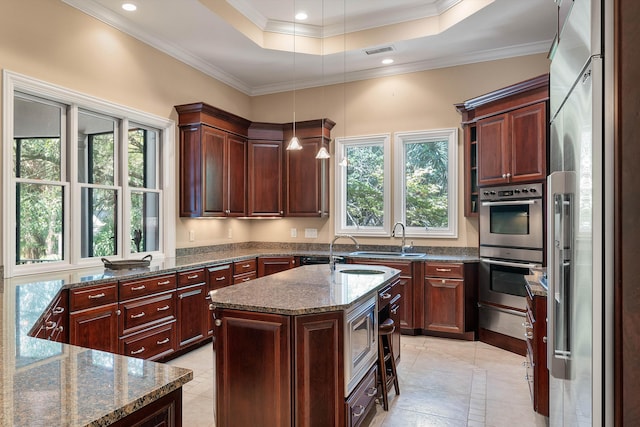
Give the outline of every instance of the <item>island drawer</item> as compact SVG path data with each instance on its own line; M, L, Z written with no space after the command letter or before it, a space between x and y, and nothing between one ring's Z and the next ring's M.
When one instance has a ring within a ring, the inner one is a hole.
M395 281L386 286L378 292L378 310L381 311L385 307L392 301L399 299L399 286L400 280L395 280Z
M233 283L233 279L232 264L225 264L223 265L212 266L206 268L207 282L209 286L209 290L219 289L219 288L231 285Z
M374 404L378 391L376 387L377 367L378 366L374 365L359 384L356 388L346 400L346 427L357 427L361 424Z
M149 360L156 360L174 352L176 340L175 320L168 323L137 333L124 337L120 339L120 353L126 356L134 357Z
M135 298L169 290L176 289L176 274L170 274L168 275L156 276L151 278L147 278L139 280L121 281L120 284L120 301Z
M255 272L251 272L249 273L238 275L234 275L233 284L237 284L249 281L257 278L257 273Z
M257 269L257 263L255 258L246 260L234 262L234 275L240 275L253 272L254 274Z
M120 337L140 329L162 322L173 320L176 318L175 296L175 292L169 292L146 298L133 300L120 303L121 316L120 323Z
M464 278L464 264L456 263L434 263L427 262L425 265L425 276L430 277L462 278Z
M191 270L178 273L178 286L183 287L181 286L186 286L205 282L205 269L197 269L195 270Z
M114 281L114 283L71 289L70 294L70 311L76 311L108 304L118 302L118 285Z

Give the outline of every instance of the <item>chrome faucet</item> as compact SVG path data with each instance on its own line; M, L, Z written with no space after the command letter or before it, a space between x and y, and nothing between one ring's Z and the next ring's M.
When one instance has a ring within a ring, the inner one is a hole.
M359 244L355 238L353 236L349 235L336 235L330 244L329 253L329 257L330 271L333 272L335 271L335 261L333 255L333 246L336 241L340 238L347 238L351 239L354 243L356 247L356 249L359 249Z
M406 249L410 248L412 246L407 246L406 243L406 238L405 225L401 222L396 222L393 227L392 232L392 237L396 237L396 228L399 224L400 225L402 229L402 234L401 253L405 253Z

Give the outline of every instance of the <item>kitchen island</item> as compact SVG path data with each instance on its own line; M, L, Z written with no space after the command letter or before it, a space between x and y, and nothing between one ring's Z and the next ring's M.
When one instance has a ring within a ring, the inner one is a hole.
M211 291L211 307L215 319L216 409L218 426L253 425L281 427L292 426L356 426L371 407L376 394L375 363L377 356L377 323L378 291L399 280L400 271L393 268L350 264L337 266L333 273L328 265L304 266L234 286Z

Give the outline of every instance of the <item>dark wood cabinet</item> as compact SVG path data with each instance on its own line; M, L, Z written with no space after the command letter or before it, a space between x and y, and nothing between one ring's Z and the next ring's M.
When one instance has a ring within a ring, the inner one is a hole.
M549 75L545 74L454 105L462 117L462 125L464 133L465 173L465 192L464 211L466 217L478 217L478 187L510 183L541 181L546 178L548 159L547 149L548 139L547 125L548 119Z
M235 261L233 264L234 275L233 278L233 284L242 283L257 278L257 263L256 258L252 258L245 260L239 261Z
M208 310L211 298L208 292L228 286L233 285L233 264L223 264L221 265L216 265L205 268L206 281L208 286L208 291L205 297L206 301L207 309ZM207 336L213 336L214 328L214 319L212 314L209 310L206 315L207 317Z
M381 323L387 319L393 320L395 328L391 336L391 343L395 358L396 366L400 361L401 349L400 344L401 326L401 321L402 293L403 290L400 284L400 278L380 290L378 296L378 322Z
M547 116L546 112L547 108L546 102L541 102L505 113L479 120L477 124L478 146L478 182L479 186L510 183L527 182L544 180L546 176L546 151L547 137L546 122Z
M178 288L176 294L177 318L177 340L179 349L184 349L205 339L208 335L209 326L208 321L209 312L207 300L208 292L208 286L204 267L178 273Z
M280 217L284 216L283 203L283 126L265 123L252 123L249 129L248 154L248 216Z
M228 427L257 425L267 427L286 427L292 425L292 388L291 333L290 317L281 315L230 310L216 310L216 318L221 320L220 326L216 326L215 341L216 362L217 426Z
M69 296L69 344L116 353L118 352L118 287L117 282L95 286L71 289Z
M426 262L425 267L424 292L424 313L423 328L428 332L448 336L474 340L477 326L477 264L443 263Z
M113 303L99 306L75 312L71 312L69 318L69 343L73 345L115 353L118 353L118 307L117 303Z
M257 277L261 277L283 271L296 267L296 260L294 256L273 257L270 256L258 257L258 268Z
M247 215L247 135L250 122L242 118L202 103L175 106L179 115L180 137L180 197L180 216L191 217L241 216Z
M549 372L547 366L547 352L546 333L547 327L546 320L547 306L546 296L535 295L531 292L531 288L526 286L527 294L526 298L527 304L527 310L525 324L525 336L527 348L525 364L526 371L525 378L527 380L533 403L533 409L542 415L549 416Z
M330 132L335 125L334 121L327 119L296 122L295 127L296 134L302 146L302 150L285 151L284 174L285 216L304 217L325 217L329 215L329 159L316 159L316 155L322 146L329 150ZM285 125L284 140L288 141L293 135L293 128L292 124Z
M63 288L55 297L29 332L29 336L64 343L68 342L69 317L68 308L68 291Z
M141 408L111 425L113 427L182 427L182 388L179 388Z
M294 426L340 426L344 419L344 364L342 358L344 345L343 334L343 313L339 312L298 316L294 318L295 337L294 346L295 355L294 378Z
M399 280L396 292L401 295L398 312L399 326L398 330L410 334L415 333L414 328L421 327L415 323L414 289L418 286L417 283L421 283L422 262L398 261L391 261L380 259L352 258L348 258L349 263L373 265L380 265L397 269L401 271Z

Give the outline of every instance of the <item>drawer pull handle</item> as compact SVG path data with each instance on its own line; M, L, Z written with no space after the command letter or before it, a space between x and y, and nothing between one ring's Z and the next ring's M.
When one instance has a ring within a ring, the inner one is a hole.
M387 300L385 299L389 299L393 296L389 293L383 293L380 295L381 299Z
M88 295L88 298L91 299L97 299L105 297L105 293L101 293L93 295Z
M358 417L362 416L365 411L366 408L362 405L357 405L353 408L354 410L353 415L354 417ZM355 410L356 408L360 408L359 412L356 412Z
M64 331L64 327L63 326L60 326L56 329L60 332L63 332Z
M165 305L167 306L157 308L157 310L158 312L165 311L170 309L170 306L169 305Z
M144 290L147 287L144 285L143 285L136 287L132 287L131 290L134 291Z
M246 282L252 279L249 277L245 277L247 278L242 279L242 282Z
M530 323L526 321L522 323L522 326L526 328L530 328L532 327Z
M166 285L171 283L171 281L169 280L164 280L166 281L158 282L157 281L157 285Z
M167 343L171 340L168 338L163 339L165 340L157 341L157 345L162 345Z
M141 313L134 315L129 316L133 319L135 319L143 317L146 315L145 312L141 312Z
M532 332L528 332L524 334L525 338L529 339L533 339L533 334Z
M367 390L369 391L366 393L368 397L372 397L376 395L377 393L377 388L373 387Z
M56 322L52 321L47 321L45 325L45 329L48 330L54 329L56 326Z
M450 268L436 268L436 271L439 272L450 272L453 270Z
M187 279L195 279L199 277L198 274L195 274L187 276Z
M65 310L64 307L55 307L52 312L54 314L60 314L64 313Z
M390 311L392 312L390 313L397 314L398 308L400 307L396 307Z
M226 276L222 276L215 279L217 281L222 281L226 279Z
M244 264L246 265L242 265L242 268L249 268L252 266L249 264Z
M132 351L130 353L131 355L135 355L143 353L145 350L145 348L143 347L138 350L134 351Z

